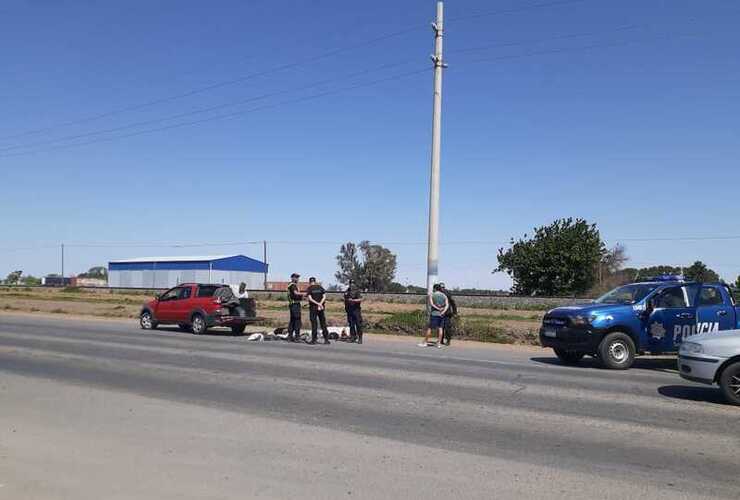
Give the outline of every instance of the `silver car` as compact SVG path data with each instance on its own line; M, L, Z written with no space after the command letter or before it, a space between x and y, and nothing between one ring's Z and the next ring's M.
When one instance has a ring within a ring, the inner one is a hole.
M728 402L740 406L740 330L730 330L719 333L711 333L694 336L683 342L680 347L678 361L678 369L681 376L688 380L712 385L717 383Z

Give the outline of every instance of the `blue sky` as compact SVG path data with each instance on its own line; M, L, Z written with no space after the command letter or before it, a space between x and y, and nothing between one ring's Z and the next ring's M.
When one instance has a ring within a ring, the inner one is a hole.
M0 275L18 269L37 275L59 271L59 243L67 242L66 271L77 273L115 258L161 255L244 253L260 258L262 245L169 248L161 243L268 241L273 279L281 279L294 270L332 282L339 242L367 239L385 244L399 255L398 281L422 284L425 279L432 70L372 85L361 85L431 67L433 0L355 2L286 0L119 2L11 0L0 6L0 180ZM492 274L499 244L559 217L582 217L597 223L609 245L624 240L633 265L686 264L700 258L732 281L740 272L737 239L711 239L739 235L740 77L738 54L740 6L729 0L578 1L528 8L549 1L446 1L447 26L442 158L441 276L450 286L509 287L506 276ZM124 134L242 111L243 115L122 138ZM138 109L125 109L258 73L263 75ZM282 95L232 106L228 104L279 91ZM697 237L691 241L636 241L632 239ZM150 120L149 124L98 134L102 131ZM368 45L364 42L398 32L405 32ZM79 247L81 243L107 243L101 247ZM198 112L205 107L223 106L214 112ZM339 47L347 50L315 60ZM99 140L79 148L66 145ZM328 91L322 98L298 100ZM166 119L190 111L193 116Z

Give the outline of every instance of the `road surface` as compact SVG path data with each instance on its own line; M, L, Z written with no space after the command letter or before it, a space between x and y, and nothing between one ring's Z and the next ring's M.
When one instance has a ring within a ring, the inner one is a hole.
M17 499L385 498L421 499L596 498L737 498L740 491L740 409L723 404L717 390L681 381L668 360L642 360L628 372L603 371L587 361L580 367L561 367L546 350L459 345L448 349L417 348L414 339L372 337L365 345L306 346L277 342L249 343L246 338L217 335L198 337L171 329L144 333L133 323L0 315L0 498Z

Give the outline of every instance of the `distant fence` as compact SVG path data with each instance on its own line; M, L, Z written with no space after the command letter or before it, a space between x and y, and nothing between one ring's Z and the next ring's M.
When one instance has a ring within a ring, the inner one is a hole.
M570 304L587 303L592 299L586 298L546 297L531 297L504 295L458 294L452 292L456 302L459 306L468 307L511 309L544 309ZM367 292L362 294L367 302L380 302L406 304L425 304L428 296L422 293L403 293ZM66 287L76 290L83 290L101 293L121 293L154 294L168 290L164 289L125 287L104 287L82 286L80 287ZM249 294L256 299L273 300L286 300L286 291L248 290ZM54 287L39 285L0 285L0 288L35 289L66 289L63 287ZM340 291L327 291L328 300L335 301L341 301L344 293Z
M505 295L458 294L452 293L458 305L465 307L496 308L507 309L544 309L566 305L589 303L592 299L585 297L576 298L572 297L536 297ZM428 298L424 293L403 293L367 292L363 294L367 302L386 302L404 304L424 304ZM163 289L124 287L104 287L83 286L70 288L106 293L121 293L154 294L167 290ZM286 300L286 292L282 291L250 290L248 292L256 299L262 298L268 300ZM59 287L39 285L4 285L0 284L0 288L35 289L64 289L64 287ZM342 300L343 291L327 291L329 300L336 301ZM734 289L735 302L740 303L740 289Z

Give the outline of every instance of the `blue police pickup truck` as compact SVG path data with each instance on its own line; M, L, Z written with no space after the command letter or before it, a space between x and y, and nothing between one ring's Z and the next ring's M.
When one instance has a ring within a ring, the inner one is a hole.
M648 352L655 354L677 352L682 341L694 335L736 329L740 329L740 307L737 307L730 288L722 283L707 283L685 282L681 277L663 276L649 282L629 284L616 288L589 304L561 307L548 311L544 317L539 336L542 346L551 347L564 364L576 364L586 355L597 357L607 369L628 369L633 363L636 355Z

